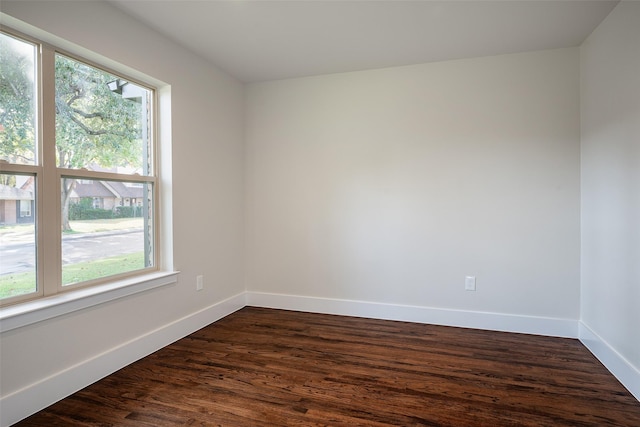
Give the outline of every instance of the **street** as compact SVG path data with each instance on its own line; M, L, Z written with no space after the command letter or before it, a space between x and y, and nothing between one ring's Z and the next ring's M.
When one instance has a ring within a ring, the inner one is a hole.
M136 252L142 252L144 248L144 239L142 230L126 231L121 230L113 232L89 233L65 235L62 242L62 252L63 264L71 264ZM23 272L34 271L35 263L35 246L33 242L28 243L22 242L9 243L0 244L0 275Z

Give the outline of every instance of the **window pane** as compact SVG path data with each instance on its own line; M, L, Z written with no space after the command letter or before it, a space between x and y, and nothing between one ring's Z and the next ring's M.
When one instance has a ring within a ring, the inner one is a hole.
M36 247L34 214L35 210L35 188L33 176L0 174L0 298L6 298L36 292Z
M62 178L62 284L67 285L133 271L153 266L152 199L152 184L144 183L105 181L82 179Z
M36 164L36 149L35 102L37 98L35 94L35 78L36 74L35 61L36 48L33 44L22 41L0 32L0 159L17 164Z
M56 102L56 150L58 166L63 168L118 171L120 173L135 173L146 175L151 174L149 146L150 133L149 128L151 91L109 73L61 55L56 55L55 68Z

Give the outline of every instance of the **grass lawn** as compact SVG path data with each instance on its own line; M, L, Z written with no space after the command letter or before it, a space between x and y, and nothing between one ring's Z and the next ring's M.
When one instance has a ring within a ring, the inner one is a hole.
M71 284L109 276L144 268L144 256L143 252L139 252L86 262L66 265L63 266L62 279L64 284ZM14 296L26 294L35 291L35 274L31 272L12 274L0 276L0 298L4 298Z

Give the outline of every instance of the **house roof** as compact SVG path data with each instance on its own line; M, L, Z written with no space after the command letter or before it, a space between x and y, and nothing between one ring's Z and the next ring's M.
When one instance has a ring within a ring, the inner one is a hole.
M84 198L89 197L118 197L118 195L107 188L102 182L98 181L93 181L90 183L83 183L80 181L78 181L75 186L72 192L72 197Z
M121 182L109 182L109 186L118 193L120 198L142 198L144 192L142 186L138 186L134 187L128 186Z
M142 198L145 190L141 187L130 187L121 182L111 181L107 182L97 181L93 181L90 183L84 183L78 180L72 193L72 197L85 198L101 197L134 198Z
M10 186L0 184L0 200L34 200L34 196L33 191L26 190Z

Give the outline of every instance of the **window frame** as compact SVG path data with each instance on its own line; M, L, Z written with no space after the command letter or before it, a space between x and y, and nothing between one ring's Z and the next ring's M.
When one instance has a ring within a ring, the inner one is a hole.
M163 89L92 59L92 60L1 24L0 32L35 45L35 164L31 165L0 162L0 173L34 176L35 206L30 215L34 216L36 253L36 292L0 299L0 319L20 313L16 306L42 306L38 301L45 299L50 301L43 306L56 306L56 296L62 303L107 292L111 294L122 286L143 284L134 288L144 289L175 282L177 272L162 271L166 255L162 255L163 245L159 231L165 227L161 222L160 148L158 119L160 108L159 93ZM55 55L61 55L126 80L128 82L150 91L148 150L150 170L146 175L59 168L56 160L56 140L55 139L56 114L55 114ZM152 250L152 265L145 268L68 285L62 285L61 180L63 177L151 184L152 222L150 237L154 249ZM121 296L138 291L115 292Z

